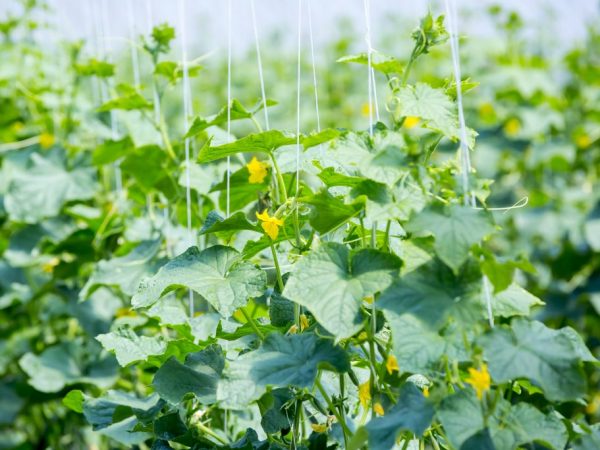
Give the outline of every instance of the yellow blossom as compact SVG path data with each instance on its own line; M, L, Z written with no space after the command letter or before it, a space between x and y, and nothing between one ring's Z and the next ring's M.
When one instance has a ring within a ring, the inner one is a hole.
M359 333L358 337L357 337L359 341L364 341L368 339L368 334L364 331L363 331Z
M370 386L370 382L369 380L364 383L359 385L358 390L359 397L359 401L363 408L367 408L369 403L371 399Z
M328 427L327 428L327 424L311 424L311 428L317 433L322 433L326 431Z
M388 374L392 374L395 370L399 372L399 366L396 357L393 355L389 355L386 361L386 369L388 373Z
M587 148L592 142L592 141L589 135L585 134L580 134L575 138L575 142L578 148Z
M505 124L503 130L504 128L504 133L509 136L513 137L517 135L521 128L521 125L518 119L514 118L510 118Z
M361 108L361 112L363 116L367 117L370 115L371 109L369 103L364 103Z
M479 106L479 114L484 118L489 118L494 115L495 110L492 104L488 102L485 102Z
M477 397L480 399L482 398L484 392L490 389L491 382L491 378L487 368L487 364L482 364L479 370L473 368L469 368L469 377L465 381L469 384L475 389Z
M374 298L372 295L370 296L363 297L363 301L364 301L369 304L372 304L374 300Z
M114 316L118 318L123 317L134 317L137 315L136 312L127 307L120 307L122 308L118 308Z
M256 213L257 218L261 221L261 226L267 235L273 240L277 239L279 228L284 224L283 220L279 219L275 217L270 217L266 210L262 213Z
M291 326L288 331L289 334L296 334L298 332L298 328L295 324Z
M309 327L309 322L306 316L307 315L301 314L300 317L300 327L301 331L303 331L307 328Z
M413 128L419 124L420 120L420 118L415 116L407 116L404 121L403 126L408 129Z
M586 408L586 413L592 415L596 413L600 408L600 394L598 393L597 392L588 404Z
M45 132L41 134L40 134L39 138L40 146L45 149L49 148L54 144L55 140L54 136L49 133Z
M252 159L246 166L249 172L249 183L254 184L258 184L263 183L266 176L268 172L267 173L268 164L260 161L254 156Z
M60 260L56 257L52 257L52 258L42 265L42 270L47 273L52 273L54 269L60 262Z
M24 126L23 122L19 121L15 121L11 126L11 130L16 133L17 132L21 131L24 127Z
M426 385L423 389L423 393L424 397L428 398L430 394L429 391L429 387L427 386Z
M376 402L373 407L374 411L377 415L382 416L384 415L384 410L382 405L378 402Z

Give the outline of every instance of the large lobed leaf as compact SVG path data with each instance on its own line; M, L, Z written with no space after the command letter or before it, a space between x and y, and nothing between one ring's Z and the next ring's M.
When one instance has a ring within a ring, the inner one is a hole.
M322 326L339 339L350 337L360 329L362 321L360 309L363 298L373 295L389 286L400 267L400 260L393 255L372 249L366 249L353 253L344 245L336 243L325 243L317 250L310 253L295 265L283 292L284 296L308 309Z
M249 263L241 260L240 255L235 249L229 247L217 245L201 251L196 247L191 247L182 254L173 259L163 266L153 277L143 280L132 299L132 304L135 308L148 307L155 303L169 289L175 287L185 287L196 292L206 299L223 317L230 317L237 308L244 305L249 298L261 295L266 287L266 273Z

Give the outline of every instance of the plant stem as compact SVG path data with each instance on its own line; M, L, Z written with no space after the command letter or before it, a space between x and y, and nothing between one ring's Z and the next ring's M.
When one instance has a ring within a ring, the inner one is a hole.
M198 429L217 440L218 441L223 444L228 444L228 441L223 438L207 427L203 424L202 423L198 423L195 425L199 428Z
M345 448L349 447L348 446L348 437L350 437L352 433L350 431L345 421L345 419L334 406L329 396L323 387L320 381L320 373L315 380L315 385L318 389L326 402L329 408L333 413L340 424L343 430L345 444Z
M165 119L161 116L159 120L158 126L160 133L168 154L174 162L178 160L172 146L166 127Z
M265 339L265 335L260 331L256 322L246 310L243 306L240 310L252 328L260 339L260 340L264 340Z
M279 287L280 293L282 293L284 289L284 285L281 272L280 266L278 260L277 254L274 246L272 242L270 246L276 271L278 285Z
M389 241L390 237L391 220L388 220L386 224L385 234L384 237L384 241L383 246L384 244L384 250L389 251L390 249Z
M283 198L283 202L287 202L288 197L282 174L280 170L275 157L272 152L269 152L270 159L271 159L276 176L277 180L278 187L280 192L280 194Z

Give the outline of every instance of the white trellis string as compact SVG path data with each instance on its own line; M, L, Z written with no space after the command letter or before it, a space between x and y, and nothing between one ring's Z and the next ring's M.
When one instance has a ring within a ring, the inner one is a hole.
M469 174L471 170L471 165L468 145L468 141L462 99L461 74L458 33L456 7L454 0L445 0L445 4L448 21L448 26L450 33L450 40L452 57L456 89L460 134L461 171L463 188L465 199L465 204L469 205L476 209L476 203L474 194L470 192L469 181ZM492 305L492 298L489 279L484 274L482 278L483 290L486 303L489 323L492 328L494 327L494 321Z
M133 9L133 5L132 0L127 0L127 7L128 25L131 57L134 83L136 87L140 87L140 71L139 60L138 56L137 47L135 43L136 35L136 26L135 17Z
M371 44L370 21L370 0L363 0L366 30L365 38L367 45L367 70L368 92L368 106L369 128L369 133L372 138L373 135L373 87L372 64L372 48Z
M227 58L227 138L228 142L231 142L231 75L232 41L231 11L232 9L231 0L228 0L227 5L227 45L228 49ZM226 171L226 217L230 217L230 195L231 161L230 156L227 156Z
M100 7L100 15L102 39L104 52L104 58L110 62L112 58L112 49L113 51L111 31L108 18L107 5L106 0L102 0ZM120 161L116 161L113 165L115 173L115 186L118 197L121 198L122 194L122 176L120 166ZM111 109L109 113L110 121L111 137L113 140L117 140L118 136L116 113L114 109ZM107 92L104 99L108 99L108 93Z
M187 133L189 127L188 120L190 114L191 96L189 81L187 54L187 46L185 20L185 0L179 0L178 5L179 18L181 33L182 66L183 76L182 84L183 90L183 109L184 113L183 122L184 133ZM186 225L188 241L188 245L194 245L194 240L192 232L191 216L191 199L190 176L190 138L184 138L185 156L185 176L186 198ZM192 318L194 314L194 309L193 292L189 289L189 313Z
M152 89L154 109L154 114L155 122L158 124L161 119L161 112L160 101L156 87L154 82L152 85ZM152 0L145 0L146 10L147 33L151 34L153 30L153 23L152 4Z
M261 54L256 17L255 8L255 4L254 0L250 0L251 11L251 15L253 28L255 41L255 45L257 56L257 63L260 83L261 93L263 105L263 109L265 122L265 129L268 130L270 129L269 118L267 106L267 101L265 87Z
M312 23L312 19L311 0L307 0L308 18L309 39L311 56L313 83L315 102L315 106L317 126L317 132L321 131L320 115L319 108L318 88L316 70L316 62L314 48L314 43Z
M297 41L297 86L296 111L297 115L296 120L296 189L295 196L298 197L300 185L300 116L301 84L301 46L302 24L302 0L298 0L298 11L297 24L298 28ZM298 214L298 208L294 214Z
M375 81L372 66L372 55L371 32L370 24L371 20L370 13L370 0L363 0L366 33L365 34L365 38L367 46L367 70L369 113L369 134L372 139L373 135L373 100L375 100L377 115L377 119L379 119L377 100L374 90ZM374 302L372 303L371 332L374 337L377 330L377 310ZM376 247L376 242L377 222L373 220L371 234L371 243L372 247ZM376 371L375 367L371 363L371 367L374 376ZM376 381L375 376L373 379Z

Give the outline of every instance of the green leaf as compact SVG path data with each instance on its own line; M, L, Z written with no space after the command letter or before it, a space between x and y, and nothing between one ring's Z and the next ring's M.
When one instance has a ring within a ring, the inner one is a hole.
M114 110L124 110L128 111L133 110L152 109L152 103L150 102L132 86L124 84L120 84L117 88L119 96L106 102L96 109L99 112L104 112Z
M393 57L385 55L374 50L371 54L371 64L372 68L385 74L401 74L404 70L403 64L400 61ZM368 53L359 53L361 54L349 55L340 58L335 62L342 63L356 63L366 65L369 63Z
M440 332L430 329L412 315L399 315L387 310L384 313L392 331L393 353L397 360L399 366L403 372L417 373L431 375L439 373L440 362L444 356L450 361L468 361L470 358L469 354L464 348L462 333L448 331Z
M160 240L143 241L129 253L123 256L113 258L109 260L102 260L98 262L94 271L80 292L79 297L82 301L86 299L100 286L109 286L118 287L120 291L127 295L133 295L143 277L149 275L155 268L153 261L160 247Z
M291 428L291 424L289 416L292 411L286 410L287 403L294 398L292 390L288 388L273 389L271 392L265 394L258 403L262 416L261 425L266 434L276 433L287 428Z
M121 170L125 173L130 175L147 191L151 190L159 181L165 177L165 164L167 157L165 151L156 145L145 145L131 150L120 164Z
M443 328L450 319L462 327L467 327L486 317L483 301L481 277L477 264L468 264L456 275L446 266L438 260L434 260L397 279L393 284L380 295L377 304L384 312L394 314L398 316L412 316L429 329L437 331Z
M210 404L215 402L216 398L217 384L223 370L224 360L221 348L216 344L195 354L190 354L186 359L186 363L182 364L174 358L169 359L156 373L152 383L155 390L164 400L175 405L180 403L187 394L192 393L204 404Z
M573 442L572 450L595 450L600 448L600 424L596 424L591 427L591 433L584 435L579 436L578 439Z
M201 235L214 233L221 238L227 241L236 233L243 230L255 231L262 234L261 228L254 224L250 223L243 212L239 211L232 215L226 219L222 218L216 211L210 211L199 234Z
M125 155L127 151L133 148L134 144L130 137L127 136L119 140L107 140L95 148L92 155L92 161L94 165L105 165L114 162Z
M562 330L552 330L539 322L520 319L513 320L511 328L503 327L497 327L490 333L480 339L492 378L496 382L506 382L519 378L526 378L542 388L546 397L553 401L564 401L575 400L586 393L586 383L580 365L581 358L576 349L571 337Z
M344 245L336 243L325 243L321 247L305 256L295 265L284 289L283 296L307 308L315 317L320 324L338 339L350 337L360 329L362 324L360 309L363 298L373 295L389 286L400 267L400 260L395 256L372 249L366 249L353 253Z
M128 328L122 328L110 333L98 335L96 338L107 351L114 352L119 363L123 367L138 361L147 361L149 356L156 355L161 355L166 352L167 347L167 343L163 336L139 336L132 330Z
M159 52L164 53L168 51L170 46L170 42L175 39L175 29L166 23L164 23L153 27L151 34L152 39L156 45Z
M58 215L64 203L76 200L86 200L92 198L96 191L95 170L90 167L82 167L68 170L65 166L61 156L56 153L51 154L46 157L33 153L29 158L25 167L10 167L10 171L6 169L8 188L4 198L4 206L12 220L30 223L37 223L44 218ZM7 165L5 160L5 170Z
M494 409L494 414L487 420L489 436L494 445L490 448L501 450L512 450L526 444L540 443L552 449L563 450L567 441L567 430L558 416L552 413L545 415L533 406L525 403L513 404L501 398ZM443 400L438 411L438 416L451 443L456 448L465 448L465 444L486 429L482 414L481 403L472 390L463 390Z
M313 132L307 135L301 136L301 143L304 149L305 150L332 140L336 138L341 134L339 130L333 129L325 129L318 132Z
M407 231L420 235L431 234L435 235L435 250L440 259L446 263L456 273L468 258L470 248L475 244L480 242L484 237L492 233L495 229L492 218L486 211L478 210L470 207L458 205L453 205L443 209L435 207L428 208L416 215L406 226Z
M368 434L369 449L376 450L386 450L393 449L398 433L408 431L418 436L422 435L431 423L434 413L433 405L427 401L420 389L411 383L406 383L402 386L397 402L392 409L385 414L385 416L372 419L366 426Z
M134 416L139 419L144 420L151 418L160 410L163 405L158 395L153 394L145 398L140 398L130 393L114 390L109 390L101 397L95 398L91 398L84 395L83 413L88 421L96 431L112 426L114 418L117 414L122 418Z
M532 307L544 305L544 302L518 285L513 283L506 289L500 292L496 293L493 297L492 307L494 316L502 317L523 316L528 316Z
M264 153L268 154L279 147L296 143L296 137L290 134L285 134L277 130L271 130L263 132L250 134L233 142L217 146L212 146L208 145L201 148L198 157L198 162L204 163L224 158L239 153L247 152L252 153Z
M326 191L321 191L319 193L301 198L299 202L311 206L311 212L309 217L309 221L312 227L319 233L324 234L330 231L334 230L358 215L364 208L365 203L364 198L359 198L351 203L345 203L341 198L333 196Z
M82 390L72 390L63 398L62 402L66 407L78 413L83 413L83 407L85 399Z
M112 64L92 58L87 63L83 64L75 64L75 70L79 75L84 76L95 76L99 77L106 78L114 76L114 72L115 66Z
M39 355L27 352L19 361L20 368L29 376L29 384L39 391L48 393L57 392L70 385L81 383L89 383L106 388L113 384L117 376L116 365L111 358L98 359L86 354L86 349L77 346L74 342L56 345L48 348Z
M132 299L132 305L136 308L147 307L153 304L169 289L175 287L185 287L196 292L205 298L223 317L230 317L237 308L244 305L249 298L261 295L265 288L266 280L266 274L248 262L242 261L238 252L233 248L217 245L201 251L196 247L191 247L182 254L173 259L166 264L151 278L143 280Z
M318 338L315 334L306 332L301 334L284 335L277 333L272 333L267 336L259 349L242 354L235 360L230 362L225 372L226 378L219 383L218 392L218 399L234 408L244 407L252 401L258 399L265 391L268 386L277 387L295 386L301 388L308 388L312 385L320 368L341 373L350 369L348 358L345 351L339 347L333 345L332 341Z
M229 182L229 200L230 210L235 210L242 209L250 203L256 202L266 193L268 193L271 176L269 172L262 183L249 183L249 172L246 166L244 166L230 175ZM223 178L221 182L213 186L210 190L210 192L220 191L219 202L219 206L222 210L226 210L227 206L227 181L226 174L223 174Z
M401 87L396 93L393 112L395 119L400 121L402 117L412 116L421 118L426 126L431 129L440 132L450 139L455 140L459 138L459 134L458 119L455 105L442 89L433 88L427 84L418 82L415 86L409 85ZM475 131L468 129L469 147L473 147L474 143Z

